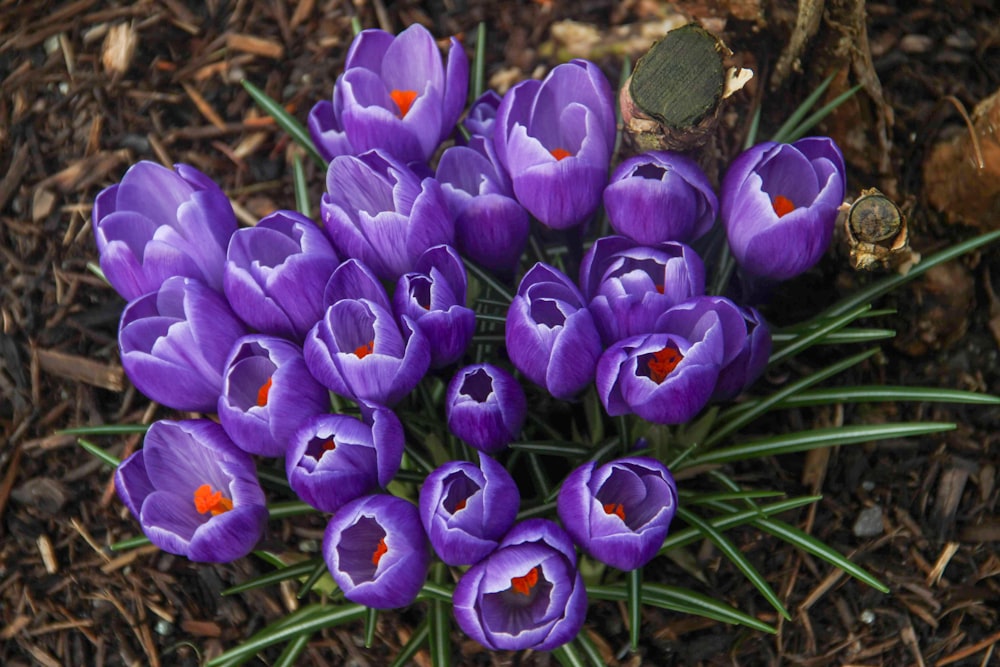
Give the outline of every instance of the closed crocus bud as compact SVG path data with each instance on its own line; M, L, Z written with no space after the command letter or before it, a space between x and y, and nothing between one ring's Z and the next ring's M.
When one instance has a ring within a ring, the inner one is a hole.
M489 269L499 272L514 273L527 241L530 230L530 219L528 213L514 197L509 178L497 164L490 140L474 136L469 146L453 146L444 151L437 169L437 175L450 211L454 218L456 241L460 250L471 259Z
M314 106L307 120L311 135L321 153L328 161L340 155L364 152L374 148L385 150L404 162L427 161L433 154L441 141L450 135L465 105L468 88L468 61L460 43L452 37L446 65L433 37L422 25L414 24L396 36L378 29L364 30L356 36L348 52L343 73L336 81L332 103L325 101Z
M714 223L718 207L717 198L707 177L694 160L678 153L662 151L652 151L625 160L618 166L603 194L604 207L612 227L616 232L644 245L653 245L666 241L691 242L707 233Z
M493 137L500 162L512 177L513 189L520 203L549 228L562 229L578 225L591 216L600 204L602 191L608 180L608 169L615 142L616 124L612 91L606 78L597 66L586 60L573 60L552 69L543 81L530 80L519 83L507 92L497 112Z
M468 570L457 583L453 597L453 611L459 626L466 634L490 650L552 650L572 640L581 629L586 615L587 599L582 577L577 569L575 549L569 536L553 522L542 519L530 519L514 526L501 542L498 549Z
M557 501L557 509L560 519L574 542L596 559L610 566L627 571L641 567L655 557L666 536L677 507L677 489L672 475L660 461L646 457L632 457L615 460L600 467L593 461L577 468L563 482Z
M502 98L496 91L491 89L486 91L470 105L468 112L462 123L470 135L488 138L492 138L496 117Z
M505 370L490 364L477 364L459 370L448 385L445 402L446 417L449 430L473 448L486 453L494 453L503 449L518 436L526 418L527 412L527 401L522 388L515 378Z
M754 382L767 365L771 348L771 336L767 324L756 310L740 306L725 297L704 296L694 298L669 310L659 318L656 331L680 335L689 340L703 339L711 329L716 328L722 333L723 353L719 376L712 396L712 400L725 400L731 398Z
M115 474L115 485L119 496L139 521L146 536L160 549L199 562L228 562L248 554L263 536L268 513L251 456L234 445L220 425L209 420L156 421L146 433L143 447L120 464Z
M338 156L331 161L327 177L328 191L321 197L322 220L330 239L341 256L356 258L369 267L380 279L394 281L401 275L412 270L423 252L436 245L453 243L454 227L439 183L433 178L421 179L404 164L377 149L357 156L351 155Z
M426 580L430 559L427 541L416 506L405 500L389 495L379 494L359 498L341 507L328 524L323 541L323 557L334 580L349 601L379 609L403 607L413 602Z
M237 222L230 202L219 186L193 167L181 164L175 165L176 172L150 161L140 161L128 170L120 183L104 189L95 199L92 215L95 239L100 256L100 266L109 283L128 301L158 289L167 278L181 276L199 279L212 288L221 291L226 248L232 234L237 228Z
M786 280L804 272L817 263L830 243L839 207L843 201L846 186L843 156L834 141L825 137L808 137L790 144L761 143L745 151L733 161L724 178L720 191L721 215L733 255L741 267L750 275L771 280Z
M291 487L303 501L324 512L335 512L346 503L388 485L398 470L402 459L404 439L403 427L393 412L387 408L365 405L365 417L364 422L351 416L325 414L313 416L298 430L292 439L286 455L286 474Z
M429 474L420 489L419 505L421 520L435 552L442 561L453 566L474 565L497 548L500 540L514 523L520 502L519 491L513 479L504 467L485 454L480 454L480 466L464 461L449 461Z
M305 364L301 348L293 343L277 337L257 334L239 339L235 344L224 373L222 393L218 402L218 413L220 422L235 444L248 453L272 457L285 456L291 437L308 418L328 411L330 406L328 391L309 373Z
M324 316L308 334L304 346L304 355L308 369L325 387L349 399L387 406L394 405L413 389L428 370L431 358L430 345L426 337L407 316L403 315L402 330L389 310L377 301L363 299L341 299L328 308Z
M238 230L230 240L224 274L225 294L233 309L242 319L260 332L285 337L301 342L309 330L321 317L325 309L322 297L324 288L332 272L340 264L336 254L322 230L312 221L293 211L279 211L262 219L255 227Z
M605 346L624 338L654 332L657 318L667 309L694 296L703 295L705 287L705 273L703 261L691 248L679 242L665 242L652 247L640 245L624 237L611 236L599 238L584 256L580 273L580 284Z
M690 341L674 334L648 334L627 338L614 344L605 351L598 362L595 381L599 397L610 417L633 413L650 422L660 424L680 424L692 418L706 405L713 393L723 356L723 343L720 327L714 327L702 340Z
M583 297L574 283L557 269L538 262L522 279L507 314L505 339L509 358L517 369L535 383L544 387L553 397L569 400L593 381L597 360L603 350L599 334L591 314L584 305Z
M238 319L222 296L199 281L191 278L174 277L166 280L158 290L130 302L124 309L120 322L118 339L123 368L134 385L147 397L173 409L206 412L215 412L222 390L225 365L235 341L247 333L245 325Z
M412 319L429 341L431 353L431 368L440 368L456 362L464 355L475 329L475 312L465 306L466 299L467 277L461 259L452 247L441 245L430 249L423 254L416 264L416 271L400 276L393 298L394 311L400 320L404 315Z

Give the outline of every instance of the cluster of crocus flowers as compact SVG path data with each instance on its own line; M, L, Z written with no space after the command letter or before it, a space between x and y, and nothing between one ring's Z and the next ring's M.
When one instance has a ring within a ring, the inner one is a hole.
M292 211L278 211L241 230L223 190L191 166L138 163L94 201L94 226L102 271L127 302L118 329L123 368L138 389L170 409L215 414L219 417L153 423L142 448L122 463L115 476L118 493L157 547L199 561L228 561L250 553L264 536L267 512L253 457L278 458L292 492L318 511L332 515L325 533L322 557L347 599L375 608L405 607L417 598L433 557L457 569L453 611L461 629L490 649L553 649L575 637L584 622L588 598L578 566L578 550L620 571L641 568L658 552L677 509L677 486L662 461L640 456L581 464L562 481L556 503L558 518L516 521L522 494L507 467L509 446L521 439L530 411L525 379L557 400L572 401L591 386L609 416L634 415L649 422L678 425L695 417L709 401L733 399L762 373L770 352L770 330L756 309L706 292L706 266L692 246L709 232L720 214L734 256L748 274L779 279L806 270L821 255L843 187L843 160L833 142L820 138L757 146L735 161L717 195L694 159L663 151L625 159L608 179L616 136L611 87L598 66L580 59L554 67L543 80L522 81L502 97L489 91L472 104L457 133L468 90L468 62L457 40L444 57L426 29L414 25L396 37L375 29L358 34L330 99L314 106L308 122L314 143L329 163L318 221ZM533 218L548 229L584 229L602 203L615 234L588 243L576 277L544 262L522 267ZM397 412L418 403L424 420L440 419L453 450L473 457L430 466L418 494L398 498L393 480L422 435ZM470 299L483 295L484 284L468 282L468 260L516 290L500 327L504 345L490 359L469 350L481 321ZM436 382L438 414L427 409ZM778 256L777 239L797 250Z

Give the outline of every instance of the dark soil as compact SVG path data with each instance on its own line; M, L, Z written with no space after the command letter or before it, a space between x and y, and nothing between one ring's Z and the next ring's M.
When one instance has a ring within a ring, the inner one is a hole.
M170 415L131 389L118 360L114 336L123 302L86 268L97 259L89 221L93 197L139 159L191 163L222 184L246 224L291 202L292 144L254 105L238 81L246 76L302 120L315 100L329 96L352 34L350 20L395 31L419 21L439 36L460 34L469 45L480 20L489 24L488 75L496 88L545 71L568 46L552 39L568 19L590 24L602 38L590 51L614 82L622 64L617 29L655 23L668 7L643 0L522 0L236 2L163 0L122 3L1 0L0 5L0 433L0 665L196 665L300 604L289 587L221 598L220 591L270 567L252 557L224 566L198 566L148 547L113 553L107 546L138 534L140 528L112 492L111 470L58 431L72 426L145 422ZM745 484L824 496L815 507L782 517L852 557L893 589L885 596L771 537L747 530L730 533L791 609L794 619L784 622L710 544L690 549L699 577L672 561L657 559L645 576L702 590L777 625L776 637L648 608L640 653L628 653L624 607L592 604L587 629L612 665L981 665L999 663L1000 554L998 409L923 404L858 406L782 412L776 429L901 420L956 422L959 428L943 435L785 457L734 471ZM969 110L1000 87L1000 9L990 1L867 4L871 67L843 44L850 2L833 0L799 61L773 91L770 86L795 24L795 2L702 0L677 4L720 35L758 77L729 103L708 158L717 173L739 147L755 105L762 105L764 137L836 65L847 66L834 87L869 84L821 129L837 137L850 161L851 193L876 185L909 211L913 247L924 254L997 225L995 220L974 219L957 226L926 206L920 173L932 145L966 129L949 96ZM899 310L889 324L900 332L894 344L843 381L955 387L1000 395L995 294L999 254L991 248L934 273L879 303ZM374 649L364 649L360 623L317 634L299 664L380 665L390 662L425 612L381 615ZM786 322L870 278L852 272L838 246L816 272L784 288L792 306L772 315ZM487 654L455 635L457 664L552 664L548 655ZM273 535L293 549L315 551L324 526L316 519L275 525ZM828 350L766 377L769 387L830 360ZM123 458L140 443L138 436L98 439L96 443ZM324 176L307 163L316 196ZM871 532L858 534L861 515L875 519Z

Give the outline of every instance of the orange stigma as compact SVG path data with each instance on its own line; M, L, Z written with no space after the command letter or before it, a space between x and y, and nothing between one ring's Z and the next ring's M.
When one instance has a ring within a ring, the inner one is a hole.
M467 499L462 499L456 504L455 508L455 512L459 511L465 508L467 504Z
M328 452L336 450L336 444L333 438L330 438L323 442L319 454L320 458Z
M382 556L386 554L388 550L387 546L385 542L385 538L381 538L373 554L372 559L373 564L377 566L381 560Z
M398 107L400 111L399 117L404 118L410 110L414 102L418 96L418 92L411 90L398 90L394 89L389 93L392 99Z
M792 201L788 198L782 195L777 195L772 202L773 209L779 218L780 218L796 209Z
M268 401L269 391L272 385L272 379L270 376L263 385L259 388L257 396L257 406L260 407L266 406Z
M353 353L359 358L363 358L369 354L373 353L373 347L374 341L369 341L369 342L356 348Z
M194 502L196 510L202 514L211 512L212 516L216 516L226 511L233 509L233 504L231 500L223 497L221 491L217 491L213 492L210 484L203 484L194 491Z
M664 380L676 367L684 358L679 351L675 348L667 346L653 354L647 363L650 373L650 378L658 384L661 384Z
M530 571L523 576L511 578L511 588L516 592L528 596L538 581L538 567L533 567Z
M623 505L620 503L609 503L603 505L603 508L606 513L610 515L615 515L623 521L625 521L625 511Z
M550 151L551 155L558 161L560 161L563 159L572 155L569 151L561 148L556 148Z

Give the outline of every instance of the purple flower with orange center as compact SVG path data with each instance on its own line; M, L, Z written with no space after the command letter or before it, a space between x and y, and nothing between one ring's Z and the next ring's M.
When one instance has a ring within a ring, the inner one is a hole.
M199 279L213 289L221 291L226 248L230 238L237 228L237 222L230 202L217 184L192 166L177 164L174 171L153 162L141 161L130 167L120 183L104 189L95 199L92 215L95 239L100 256L101 269L111 286L128 301L158 289L167 278L181 276Z
M604 74L591 62L577 59L554 67L543 81L531 80L521 82L507 92L497 112L493 136L499 161L511 176L514 193L523 206L549 228L562 229L580 224L595 212L600 203L602 191L608 180L608 169L615 142L616 125L612 90Z
M456 586L453 597L453 610L459 626L469 636L491 650L552 650L572 640L581 629L586 615L587 597L582 577L577 569L575 547L566 532L552 521L541 519L530 519L514 526L501 542L498 549L464 573Z
M833 140L825 137L808 137L789 144L766 142L750 148L735 159L724 177L721 189L721 215L733 255L742 268L750 275L773 280L786 280L802 273L816 264L830 243L839 207L843 201L846 183L843 155Z
M446 65L432 35L422 25L414 24L397 35L375 29L364 30L355 37L348 52L343 72L336 81L332 101L318 102L310 112L308 122L310 132L321 154L329 161L340 155L361 153L376 148L385 150L404 162L427 161L441 142L451 134L465 105L468 87L468 61L460 43L452 37Z
M671 473L660 461L646 457L630 457L616 460L601 466L591 462L578 467L563 482L557 500L557 509L560 519L575 543L599 561L625 571L642 567L656 555L666 536L677 507L677 489Z
M252 454L276 457L285 455L291 437L308 418L329 411L330 404L328 392L309 372L305 364L301 347L291 342L277 337L255 334L238 339L226 365L221 396L218 402L219 421L237 446Z
M174 409L204 412L214 412L222 390L225 365L235 341L247 333L245 325L237 318L221 295L196 279L174 276L163 282L159 289L136 299L128 304L122 313L118 338L123 368L131 381L147 397Z
M328 524L323 541L323 557L334 580L350 601L373 608L382 609L403 607L413 602L426 580L430 559L430 552L416 505L391 495L378 494L359 498L341 507Z
M302 500L324 512L335 512L346 503L388 485L398 470L402 459L404 439L403 427L393 412L387 408L375 406L364 406L364 421L345 415L320 414L308 419L290 440L286 457L286 473L289 484Z
M523 390L517 380L508 372L494 365L483 363L459 369L448 385L445 401L445 408L448 427L451 432L472 447L484 453L495 453L503 449L519 435L527 415L527 401Z
M450 461L435 469L425 480L420 489L419 507L422 522L435 552L442 561L453 566L471 565L479 561L497 548L500 540L514 523L519 506L520 496L514 480L504 467L485 454L480 454L480 466L464 461Z
M658 317L669 308L690 298L705 293L705 271L702 259L689 247L679 242L666 242L651 246L644 246L624 237L610 236L598 239L584 256L580 272L580 284L604 344L608 345L627 337L656 331L655 325Z
M143 447L120 464L115 474L115 485L119 496L142 526L143 531L153 544L167 552L200 562L229 562L249 553L263 536L268 513L251 456L234 445L220 425L209 420L161 421L153 424L146 433Z

